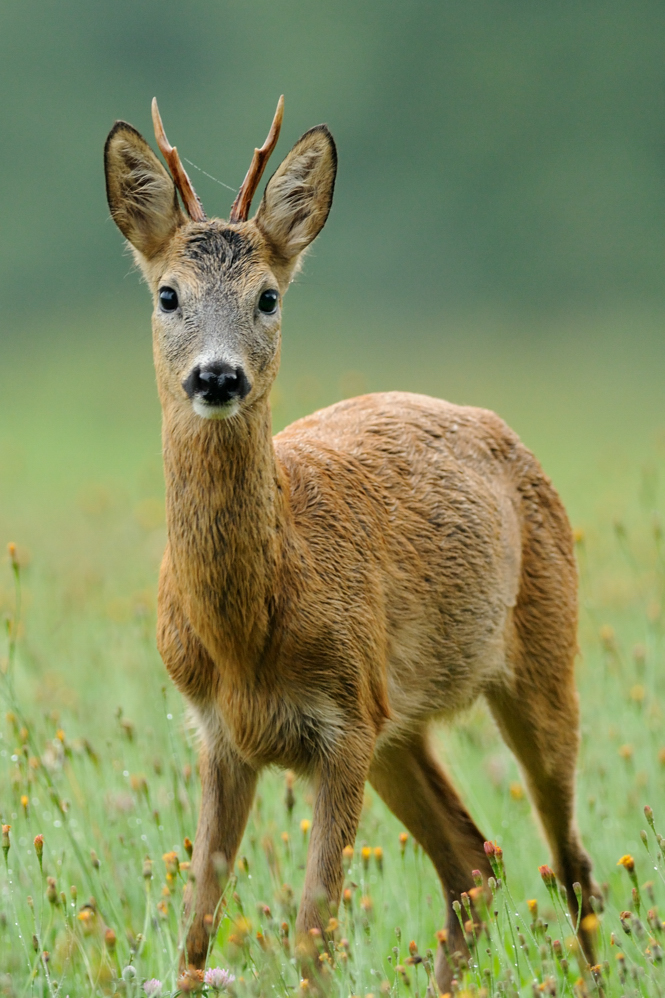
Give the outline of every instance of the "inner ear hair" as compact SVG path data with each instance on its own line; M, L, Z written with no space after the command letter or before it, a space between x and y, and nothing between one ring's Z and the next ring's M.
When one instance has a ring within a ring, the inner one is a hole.
M104 156L107 198L111 215L123 234L139 253L149 259L159 251L185 219L179 204L175 184L153 151L138 131L126 122L117 121L106 139Z
M326 222L332 202L337 166L337 155L334 140L326 125L318 125L306 132L296 143L268 183L255 218L256 224L283 260L294 261L318 235Z

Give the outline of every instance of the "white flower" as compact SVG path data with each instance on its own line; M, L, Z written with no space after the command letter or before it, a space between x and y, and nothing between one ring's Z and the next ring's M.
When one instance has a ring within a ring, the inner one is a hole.
M218 967L216 968L209 968L205 973L204 982L212 987L216 990L221 990L226 988L235 981L235 976L227 970Z

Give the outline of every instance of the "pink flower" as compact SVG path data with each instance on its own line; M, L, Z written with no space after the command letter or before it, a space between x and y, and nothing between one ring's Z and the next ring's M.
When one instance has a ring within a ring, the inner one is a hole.
M222 990L226 988L235 981L235 976L227 970L218 967L216 968L209 968L205 973L204 982L212 987L216 990Z
M149 980L144 983L143 988L147 998L158 998L161 994L162 982L154 978Z

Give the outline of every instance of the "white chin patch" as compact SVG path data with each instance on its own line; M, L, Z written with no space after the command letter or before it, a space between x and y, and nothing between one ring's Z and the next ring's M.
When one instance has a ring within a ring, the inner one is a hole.
M194 412L202 418L214 420L224 420L236 415L240 408L238 400L234 399L227 403L221 406L215 406L208 404L197 398L193 398L192 405Z

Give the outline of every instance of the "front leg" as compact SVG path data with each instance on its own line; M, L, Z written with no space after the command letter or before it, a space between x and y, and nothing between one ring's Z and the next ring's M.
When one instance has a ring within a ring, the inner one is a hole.
M315 948L309 930L318 929L324 934L330 917L337 912L343 885L343 848L354 844L363 803L364 787L373 753L374 735L358 728L352 736L346 737L328 754L323 757L318 767L316 793L305 880L296 926L300 955L305 959L313 957Z
M220 758L203 749L200 758L202 797L191 867L192 876L186 887L184 902L184 921L189 927L186 944L181 963L198 968L203 967L207 958L210 936L216 929L219 921L218 905L223 887L231 872L247 821L256 788L257 772L242 761L233 749L226 746Z

